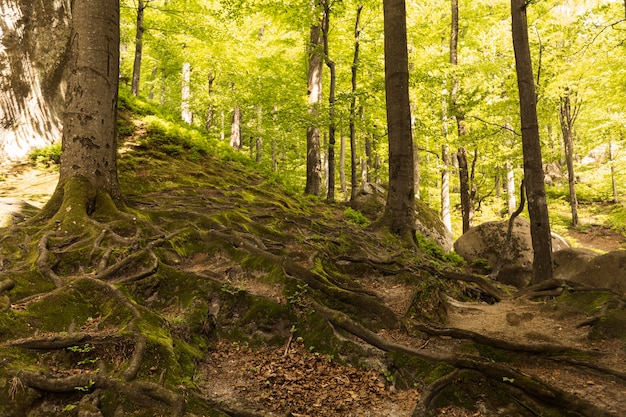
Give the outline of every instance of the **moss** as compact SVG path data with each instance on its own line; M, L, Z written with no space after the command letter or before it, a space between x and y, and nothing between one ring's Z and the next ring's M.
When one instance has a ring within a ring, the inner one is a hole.
M396 351L389 352L389 357L392 363L390 367L394 377L397 388L402 389L409 389L409 388L426 386L443 376L453 371L454 368L444 363L433 363L405 353Z
M566 314L570 312L586 314L591 316L598 313L602 307L614 297L614 295L607 291L588 291L578 292L564 291L559 297L555 299L554 305L561 310L562 314Z
M610 338L620 339L626 342L626 310L609 310L593 328L590 337L595 340L600 340Z

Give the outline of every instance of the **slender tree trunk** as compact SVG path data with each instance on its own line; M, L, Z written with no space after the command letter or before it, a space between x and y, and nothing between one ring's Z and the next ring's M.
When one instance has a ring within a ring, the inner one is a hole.
M441 186L441 214L443 222L446 227L448 231L452 231L451 217L450 196L450 189L449 182L450 178L448 169L449 163L449 158L448 145L444 144L442 147L442 164L443 166L441 174L441 179L442 183Z
M238 150L242 147L241 136L241 121L242 115L239 106L234 106L232 122L231 126L230 145L233 149Z
M351 69L351 75L352 95L350 105L350 120L349 124L350 128L351 164L351 190L350 199L352 202L356 198L357 188L356 163L356 122L357 80L359 61L360 37L360 18L363 7L363 5L358 5L355 22L354 41L355 39L353 61Z
M414 186L415 198L420 199L421 197L420 185L421 177L420 166L421 158L419 152L419 148L417 144L418 143L414 143Z
M342 128L340 132L340 152L339 171L340 187L345 201L349 201L349 196L347 193L347 186L345 165L346 159L346 139Z
M318 196L321 194L322 178L320 131L317 120L319 113L319 106L321 102L322 92L322 67L323 63L321 55L321 24L318 22L310 27L310 33L309 56L308 79L308 98L309 108L308 113L311 120L311 124L307 129L307 175L305 189L305 194L309 194ZM314 9L317 9L317 5L313 5Z
M210 102L208 106L207 112L207 116L205 122L205 128L206 132L209 132L213 124L214 115L215 111L212 103ZM208 84L208 96L210 101L213 91L213 84L217 76L210 70L207 78Z
M613 151L611 138L609 136L608 149L608 153L610 166L611 178L613 198L613 202L618 204L620 200L617 189L617 185L615 173L615 167Z
M74 210L78 212L82 209L88 212L95 209L96 199L102 193L109 195L119 207L123 206L122 198L117 175L117 140L116 123L119 74L119 0L84 0L73 3L72 16L73 21L70 48L71 71L68 81L66 109L64 115L61 162L58 185L53 196L41 213L41 217L50 217L59 210L67 191L65 185L68 181L81 178L89 183L88 188L92 201L85 201L83 207L69 206L65 211Z
M335 196L335 145L336 123L335 119L336 71L336 65L334 61L330 59L329 52L329 38L330 16L331 11L330 8L329 0L323 0L324 15L322 29L322 36L323 42L325 63L329 69L330 75L329 102L329 114L328 159L328 180L327 199L334 202Z
M563 138L566 162L568 173L568 179L570 198L570 203L572 219L572 226L577 227L579 222L578 219L578 204L575 186L575 176L573 158L574 160L573 139L573 128L580 106L576 101L572 106L572 96L570 90L566 89L564 96L561 97L559 109L559 119Z
M536 108L536 97L529 43L526 10L527 4L526 0L511 0L512 30L520 104L520 109L525 182L531 228L531 235L534 254L532 283L538 283L552 278L552 245L547 203L545 192L540 139Z
M516 197L515 180L514 171L511 163L507 162L505 166L506 174L506 186L507 200L508 214L511 215L514 213L517 207Z
M466 149L462 146L457 153L457 158L459 167L460 189L462 216L462 230L465 234L472 226L471 222L472 204L470 192L469 179L469 171L468 167Z
M413 148L409 94L409 79L406 22L406 9L404 0L383 0L386 103L389 152L389 189L384 214L379 224L411 243L415 243L415 220L414 171Z
M262 160L262 146L263 142L262 135L262 129L263 127L262 122L263 110L262 106L258 106L257 111L257 134L255 142L256 152L256 162L261 164Z
M132 79L131 91L134 96L138 96L140 83L143 43L144 23L144 13L147 3L142 0L138 0L137 9L136 32L134 61Z
M182 89L181 112L181 116L183 121L188 124L192 124L193 120L193 116L190 107L189 103L190 97L190 88L191 66L190 62L184 62L182 69Z

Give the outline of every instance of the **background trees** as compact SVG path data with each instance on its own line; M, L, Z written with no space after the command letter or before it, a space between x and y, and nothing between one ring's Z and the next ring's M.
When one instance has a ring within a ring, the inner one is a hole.
M189 68L189 95L184 104L194 125L223 140L229 139L235 108L241 112L241 150L300 190L305 189L307 172L317 171L313 195L328 195L328 176L330 69L321 66L321 102L311 107L307 101L308 61L311 27L320 17L308 0L291 0L286 2L194 0L122 0L121 81L180 117L183 100L183 66ZM477 223L515 206L513 181L521 180L522 152L510 24L510 8L507 0L459 2L456 66L450 60L451 0L438 0L424 4L407 1L407 25L413 129L418 154L420 174L416 194L436 209L442 208L442 171L450 170L452 230L461 233L459 173L455 155L457 149L466 148L470 192L474 194L472 205ZM569 1L551 0L534 4L529 11L529 40L538 99L537 108L544 161L561 173L552 186L560 194L566 162L558 108L566 90L576 95L581 107L572 130L575 190L581 203L593 200L619 200L623 190L624 101L623 34L623 2L607 0ZM333 117L338 144L350 134L350 121L354 124L354 144L346 143L346 152L354 152L354 158L345 158L335 171L347 173L355 192L363 181L388 180L386 115L384 111L383 34L382 8L378 1L327 2L333 14L327 40L337 74ZM2 145L8 154L12 135L28 150L27 136L51 141L60 136L58 111L36 105L38 96L58 101L61 73L56 71L61 55L42 52L56 50L45 45L46 39L29 35L42 29L29 25L23 33L5 25L2 31L28 34L24 37L39 54L24 55L38 72L19 71L21 60L12 60L2 73L8 87L12 77L33 78L30 82L15 85L11 92L23 95L23 105L15 108L3 107L5 132ZM307 129L319 126L319 158L307 169ZM362 4L356 84L352 86L355 12ZM464 114L464 135L449 127L453 88L456 84L454 112ZM137 17L144 5L141 65L137 69ZM601 171L583 161L591 151L610 160ZM11 36L3 36L5 52L27 43L11 43ZM449 148L451 165L441 157L442 144ZM40 88L40 92L31 94L18 85ZM64 31L60 12L54 31ZM28 111L34 115L32 125L23 122ZM348 198L337 183L337 199ZM321 45L317 48L322 63L325 59ZM10 15L11 1L4 6L6 15Z

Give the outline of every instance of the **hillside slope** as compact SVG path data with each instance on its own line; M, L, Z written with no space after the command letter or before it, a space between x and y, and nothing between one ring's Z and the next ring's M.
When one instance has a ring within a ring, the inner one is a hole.
M521 295L449 264L451 259L431 245L409 249L392 236L379 234L363 225L340 204L327 204L284 191L279 181L261 173L240 156L194 132L149 115L139 116L135 107L119 121L124 140L119 163L120 177L128 208L124 217L109 216L104 208L95 210L90 223L70 235L33 221L2 229L0 340L0 416L262 416L411 416L617 415L626 408L626 366L623 336L623 301L603 290L587 291L557 283L561 296L547 287Z

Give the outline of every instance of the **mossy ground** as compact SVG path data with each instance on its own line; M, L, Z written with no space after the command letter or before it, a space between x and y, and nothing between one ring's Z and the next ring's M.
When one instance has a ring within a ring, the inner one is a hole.
M342 204L327 204L282 190L280 183L222 143L212 143L197 131L148 115L148 106L125 100L121 122L124 142L118 164L126 208L120 214L103 199L91 218L58 217L59 223L26 224L2 231L3 279L11 279L16 285L7 293L11 306L0 315L0 416L75 416L83 391L55 394L20 386L19 369L63 375L105 371L116 377L129 368L140 338L145 341L145 353L135 377L141 381L152 381L186 398L188 414L224 416L216 404L225 401L234 406L244 397L249 407L260 407L268 402L255 402L260 394L233 391L227 396L214 395L207 356L220 351L220 346L245 346L248 363L266 358L265 354L282 350L302 363L313 362L321 367L346 366L345 371L366 365L380 381L373 384L382 415L408 415L419 390L451 371L449 365L373 348L311 307L313 301L341 312L372 331L403 334L404 342L424 346L425 350L463 353L463 347L451 341L405 331L415 322L443 325L447 323L445 295L465 300L477 299L480 291L474 284L447 280L428 271L460 266L425 241L419 251L408 248L393 236L377 234ZM482 395L500 389L475 374L462 375L463 386L439 397L438 407L457 405L473 411ZM165 404L139 404L118 391L105 389L99 405L104 416L113 416L121 405L124 415L171 415ZM86 333L93 339L75 344L75 348L29 349L15 344L16 340L53 335L63 338L76 333ZM46 232L55 232L48 242L51 253L44 262L63 282L59 288L41 271L39 246ZM122 265L102 284L97 284L103 258L106 265ZM489 361L509 361L508 355L494 355L493 349L483 351ZM410 389L416 395L398 398L392 391ZM402 412L387 413L400 398L404 400ZM503 398L498 406L513 407L517 401ZM584 302L592 311L598 301ZM619 314L606 320L622 320Z

